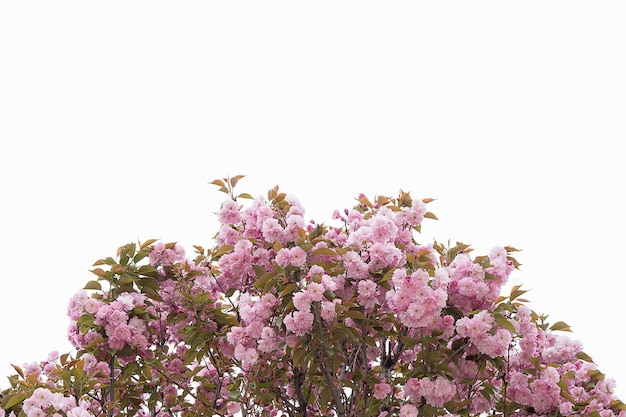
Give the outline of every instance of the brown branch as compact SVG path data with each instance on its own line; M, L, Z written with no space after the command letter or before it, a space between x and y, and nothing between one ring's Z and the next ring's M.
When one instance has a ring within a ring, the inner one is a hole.
M110 360L109 367L110 365L109 398L109 406L108 417L113 417L113 404L115 400L115 390L114 386L115 380L114 374L115 364L115 357L112 353Z
M322 371L325 381L325 382L331 391L331 394L337 415L337 417L347 417L342 399L338 389L334 384L333 377L329 368L327 361L328 356L326 354L322 359L322 350L321 345L316 348L316 358ZM324 333L320 309L321 309L319 301L312 304L314 315L314 319L315 327L318 333L319 340L324 341Z
M302 391L302 387L304 383L305 379L305 374L299 367L295 367L293 372L294 376L294 388L295 392L299 405L298 410L301 414L302 417L307 417L307 402L304 397L304 395Z

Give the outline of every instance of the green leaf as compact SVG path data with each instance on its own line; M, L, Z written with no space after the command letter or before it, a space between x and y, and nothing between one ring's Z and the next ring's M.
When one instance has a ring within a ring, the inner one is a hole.
M92 280L88 282L87 283L83 288L83 289L88 290L100 290L102 289L101 284L97 281Z
M605 374L598 370L590 370L588 374L591 379L593 380L600 381L605 379Z
M119 279L117 283L121 285L130 284L134 283L135 279L135 278L128 274L123 274Z
M3 401L2 406L3 409L7 410L20 403L30 396L29 395L28 393L19 393L12 396L7 396L7 398Z
M612 409L616 409L626 411L626 404L619 400L615 400L611 401L611 407Z
M514 326L506 317L499 313L494 313L493 316L496 323L497 323L504 328L514 334L516 333L515 327Z
M343 312L344 315L354 319L365 320L367 320L367 316L363 313L361 311L355 310L347 310Z
M297 367L307 368L305 367L307 366L301 366L304 365L304 359L306 352L307 354L307 349L302 346L302 344L297 344L294 348L292 352L292 357L293 365Z
M292 292L298 288L298 285L294 283L289 283L291 284L286 285L279 295L281 298L288 294L292 293Z
M260 278L262 276L268 271L263 267L259 265L252 265L252 267L255 272L256 276Z
M270 281L273 278L277 275L277 271L272 271L264 274L256 280L253 284L255 288L260 289L262 290Z
M315 249L312 253L314 255L324 255L337 256L337 252L329 248L317 248L319 249Z
M218 257L230 252L234 249L234 246L230 245L224 245L220 247L219 247L216 253L215 254L216 257Z
M509 298L512 302L513 300L527 292L529 291L525 290L520 290L521 285L515 285L511 290L509 297Z
M550 330L555 331L563 331L570 332L572 331L568 325L562 321L559 321L550 326Z
M426 212L424 215L425 218L433 219L434 220L438 220L438 219L434 213L430 212Z

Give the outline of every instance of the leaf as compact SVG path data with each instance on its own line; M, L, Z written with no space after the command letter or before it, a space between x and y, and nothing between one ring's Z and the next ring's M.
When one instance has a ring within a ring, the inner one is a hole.
M427 218L435 220L439 220L434 213L430 212L426 212L424 215L424 218Z
M251 199L252 201L254 198L248 193L242 193L237 196L239 198Z
M327 255L336 256L338 255L337 252L329 248L317 248L319 249L315 249L312 253L314 255Z
M498 313L494 313L493 316L496 322L497 323L504 328L514 334L516 333L516 331L514 325L503 315Z
M302 366L304 361L305 354L307 353L307 349L302 346L302 344L300 344L295 346L292 352L292 357L293 365L297 367L301 367L306 368L306 366Z
M266 268L259 265L254 265L253 263L252 267L254 271L257 278L259 278L264 275L268 271L265 269Z
M100 277L104 278L107 276L107 272L100 268L96 268L90 271L91 272Z
M118 284L121 285L130 284L134 283L135 279L135 278L128 274L122 274L118 281Z
M593 380L600 381L605 379L605 374L598 370L590 370L588 374L591 379Z
M372 208L373 206L372 204L367 197L362 197L357 199L362 205L368 206L366 207Z
M495 300L494 304L499 304L507 299L509 297L500 296Z
M587 354L586 353L581 351L576 354L576 357L581 360L592 363L594 363L592 357Z
M611 408L613 409L624 410L622 411L626 410L626 404L619 400L614 400L612 401L611 402Z
M102 289L101 284L97 281L92 280L88 282L87 283L83 288L83 289L88 290L100 290Z
M555 331L563 331L570 332L572 331L570 327L566 323L562 321L559 321L550 326L550 330Z
M346 310L343 314L351 318L356 319L363 320L367 320L367 316L360 311L356 310Z
M20 403L30 396L29 395L28 393L19 393L9 397L3 402L2 408L6 410L7 410Z
M230 186L234 188L236 186L240 179L241 179L245 177L245 175L236 175L230 179Z
M329 386L325 385L321 387L320 400L320 407L322 412L326 413L328 409L328 405L330 400L331 394L331 390Z
M291 284L286 285L279 295L281 298L288 294L292 293L292 292L298 288L298 285L294 283L289 283Z
M24 374L22 370L19 366L12 364L11 365L22 378L24 378Z
M139 242L140 244L140 249L144 249L149 246L156 242L158 240L156 239L150 239L144 242L143 243Z
M217 257L221 256L232 251L234 248L234 246L232 245L223 245L217 249L217 251L214 256Z
M256 280L253 284L255 288L259 289L263 289L268 282L277 275L277 271L272 271L264 274Z
M557 384L558 386L561 390L561 396L572 403L575 403L576 401L572 395L570 394L569 389L567 383L563 380L561 378Z
M217 186L224 187L225 185L223 181L219 179L216 179L212 181L208 184L212 184Z
M523 294L529 291L525 290L520 290L521 285L517 285L513 287L512 288L509 297L510 300L512 301Z

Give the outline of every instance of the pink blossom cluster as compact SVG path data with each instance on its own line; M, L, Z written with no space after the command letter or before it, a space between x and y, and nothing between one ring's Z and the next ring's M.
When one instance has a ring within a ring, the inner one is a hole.
M143 319L132 313L136 307L145 308L145 296L136 292L120 294L116 299L112 300L101 298L89 297L85 290L81 290L72 297L68 307L68 315L73 321L78 321L85 316L91 316L93 320L93 327L84 332L76 325L70 326L69 333L69 339L77 349L93 344L101 344L106 343L110 349L122 350L125 346L129 346L136 350L138 354L144 355L149 343L146 325Z
M185 252L183 246L176 244L171 247L167 247L163 242L157 242L154 248L149 255L150 265L157 267L158 274L165 277L166 273L164 268L174 265L176 263L185 261Z
M429 405L435 407L441 407L447 402L453 399L458 391L455 383L442 376L438 376L432 379L426 377L422 378L410 378L404 387L404 394L409 397L414 404L419 404L423 398Z
M448 294L443 287L434 288L431 284L429 274L423 270L418 270L409 275L405 269L396 269L393 274L393 288L386 293L386 299L391 310L398 315L399 321L404 325L410 328L422 327L427 328L434 328L440 326L442 317L441 312L446 305Z
M495 325L493 316L487 310L483 310L471 317L463 317L456 321L456 327L459 336L468 338L473 345L482 353L493 357L505 355L512 341L513 337L510 331L502 327Z
M77 405L76 399L70 396L66 396L59 392L52 393L48 388L35 388L32 395L24 401L22 411L29 417L42 417L46 416L59 417L63 416L70 417L92 417L96 415L90 412L90 402L81 402Z
M108 405L110 392L105 388L113 377L116 398L128 416L235 415L339 415L338 397L348 406L368 403L381 417L431 415L479 415L506 408L509 416L526 416L591 414L626 417L616 405L612 380L603 377L582 352L582 345L539 325L537 316L513 295L501 296L502 288L515 267L510 248L494 247L487 256L471 257L467 246L445 247L439 243L421 244L416 239L424 218L431 217L424 202L402 194L398 199L378 198L373 204L362 194L353 210L335 211L333 218L342 222L336 227L306 222L300 202L275 190L244 205L231 193L216 215L221 225L214 249L199 249L196 259L188 259L180 245L156 242L142 247L141 257L108 262L110 272L97 272L106 289L78 292L70 301L67 312L72 322L68 337L79 352L77 360L60 361L54 353L45 362L25 364L22 378L35 382L17 409L29 415L81 416L102 414ZM63 390L82 372L90 385L88 394L74 395ZM372 397L359 402L358 395ZM364 411L353 409L350 416Z
M504 283L504 278L493 280L486 279L486 272L482 265L476 263L466 254L462 253L457 255L446 269L449 275L450 280L448 289L450 303L465 312L469 312L475 310L489 308L500 294L501 285Z
M89 399L78 398L70 393L64 393L62 389L64 382L61 377L60 354L56 351L52 351L46 360L39 363L34 362L23 364L22 371L25 377L31 383L36 382L36 386L28 397L24 399L21 409L27 416L67 416L82 417L98 415L100 410L99 404ZM97 381L105 381L110 374L110 369L107 363L98 361L92 354L84 353L79 362L84 375ZM4 410L0 408L0 416L6 415ZM11 411L8 416L16 416Z
M260 355L270 355L281 347L279 341L284 338L284 333L276 330L275 328L269 325L269 321L278 305L278 299L271 294L266 294L260 297L252 297L247 294L242 294L239 300L239 312L241 319L241 325L231 327L226 336L228 343L233 346L232 356L241 363L242 370L249 370L251 366L256 363Z

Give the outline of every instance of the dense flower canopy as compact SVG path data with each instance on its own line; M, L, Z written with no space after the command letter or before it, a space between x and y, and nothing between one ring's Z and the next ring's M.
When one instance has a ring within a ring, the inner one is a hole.
M69 337L77 352L67 354L52 353L46 360L15 367L17 374L9 377L12 387L3 392L0 415L31 416L375 416L379 417L500 415L509 416L626 416L624 405L613 394L613 381L604 377L578 343L566 337L567 325L561 321L551 325L527 306L519 285L502 294L509 275L518 266L513 247L494 247L487 255L473 256L468 244L418 243L423 220L436 218L427 208L430 199L416 200L403 191L396 198L358 196L354 208L334 211L331 225L306 221L304 209L298 200L272 188L264 198L253 199L248 193L236 194L233 189L242 176L213 181L227 196L216 215L221 225L210 249L197 246L194 259L189 258L180 244L152 240L120 246L115 256L96 261L92 272L97 277L71 298L67 311L71 322Z

